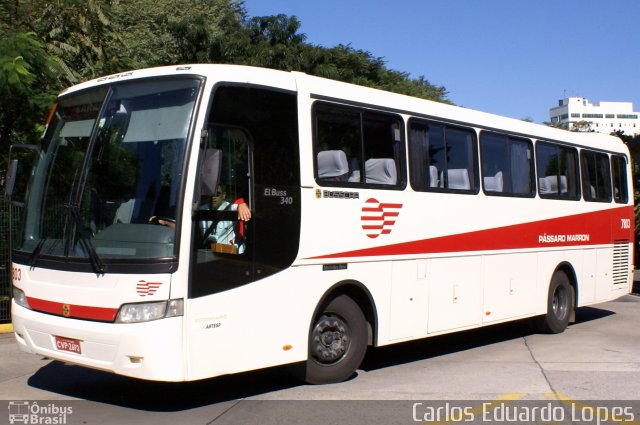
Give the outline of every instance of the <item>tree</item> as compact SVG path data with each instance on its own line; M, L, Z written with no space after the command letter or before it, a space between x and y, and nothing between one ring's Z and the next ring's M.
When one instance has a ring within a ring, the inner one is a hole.
M0 142L4 161L10 143L35 143L42 129L47 112L55 98L55 94L68 85L100 75L118 71L127 66L127 56L119 53L123 46L109 17L111 1L87 0L15 0L0 3Z
M123 50L131 60L134 68L187 63L211 62L215 42L226 32L232 33L239 28L240 19L244 12L239 3L228 0L136 0L119 2L113 5L113 19L117 23L122 40L125 46Z
M38 139L38 124L43 123L47 111L55 97L48 83L56 78L57 68L55 61L47 53L42 43L38 41L33 33L4 33L0 41L0 142L2 146L2 153L6 154L10 143L31 142Z
M64 86L100 76L117 72L130 67L131 63L126 53L116 25L111 18L111 5L114 0L31 0L26 2L29 6L30 13L37 18L29 26L45 44L49 53L54 57L63 72Z

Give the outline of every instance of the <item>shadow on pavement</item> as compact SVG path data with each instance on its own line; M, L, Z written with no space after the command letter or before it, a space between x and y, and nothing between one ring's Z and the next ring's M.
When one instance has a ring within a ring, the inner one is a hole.
M278 367L198 381L174 383L146 381L120 376L114 374L53 361L29 378L28 383L32 387L76 398L140 410L164 412L182 411L217 403L230 401L302 385L299 381L292 377L284 367Z
M577 309L576 314L576 319L575 324L585 323L596 320L616 314L613 312L605 309L593 307L582 307Z
M537 333L530 319L522 320L428 338L369 350L361 368L367 371L433 358L520 338L532 335ZM576 313L576 321L572 326L606 317L616 313L601 308L587 307L580 307Z
M186 383L172 383L143 381L54 361L39 370L28 380L28 384L35 388L76 398L140 410L164 412L181 411L218 403L231 401L295 387L303 384L290 374L288 367L277 367ZM369 349L361 367L365 372L432 358L528 336L536 333L529 319L514 322L418 340L384 347ZM591 307L583 307L578 310L576 317L577 324L599 319L616 313L607 310Z
M524 337L536 333L529 320L514 322L438 336L377 348L369 351L361 368L367 371L443 356L484 346Z

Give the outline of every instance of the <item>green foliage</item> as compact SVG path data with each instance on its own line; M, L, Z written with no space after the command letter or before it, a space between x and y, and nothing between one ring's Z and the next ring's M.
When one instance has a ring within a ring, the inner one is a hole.
M88 0L33 0L25 2L31 4L37 17L33 22L31 26L45 44L49 53L57 58L57 62L64 71L63 76L66 83L76 83L81 81L116 72L128 67L130 63L126 55L122 55L124 44L118 34L116 24L112 22L110 7L112 1Z
M112 6L113 18L118 24L120 34L125 46L124 50L131 59L134 68L185 63L209 62L212 42L224 32L223 28L239 23L239 8L230 0L136 0L116 3Z
M55 81L57 69L56 64L46 52L42 43L37 40L35 33L17 33L5 33L0 40L0 142L3 146L2 153L5 154L10 140L17 142L33 141L37 137L36 130L36 124L43 121L47 111L54 99L54 94L50 87L51 80Z

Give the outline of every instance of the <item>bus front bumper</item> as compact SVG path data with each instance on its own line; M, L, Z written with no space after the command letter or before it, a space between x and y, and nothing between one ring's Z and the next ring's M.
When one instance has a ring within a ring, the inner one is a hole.
M167 318L143 323L127 324L106 323L66 318L42 313L22 307L12 302L12 318L16 340L21 350L64 362L107 371L126 376L149 380L166 381L183 381L185 377L185 363L183 353L183 322L182 317Z

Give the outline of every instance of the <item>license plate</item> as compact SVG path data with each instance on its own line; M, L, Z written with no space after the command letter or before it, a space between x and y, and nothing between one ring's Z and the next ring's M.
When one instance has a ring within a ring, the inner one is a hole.
M58 336L55 336L55 345L57 350L60 351L73 352L71 353L81 354L81 348L80 341L76 339L72 339Z

